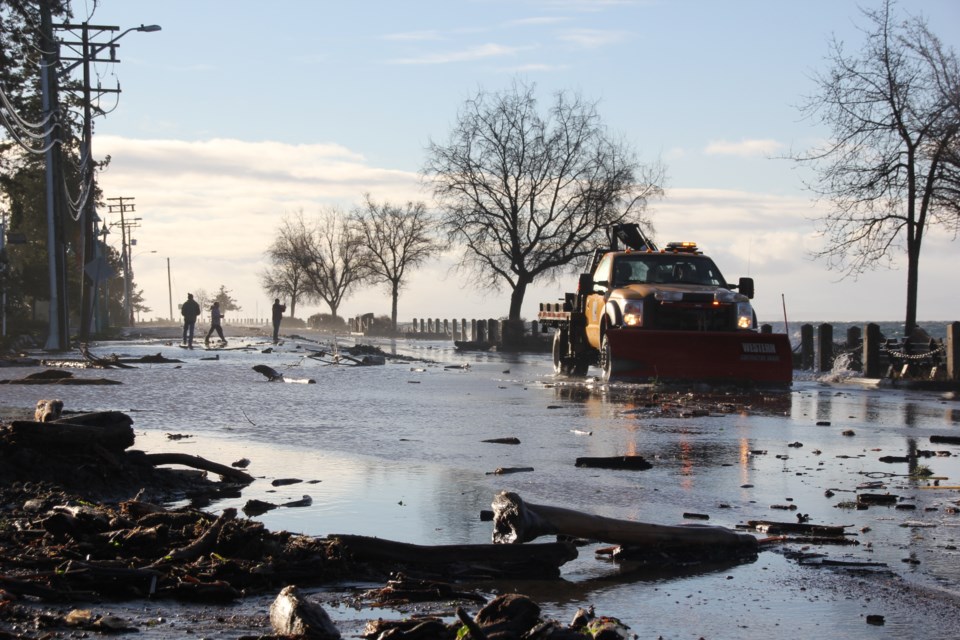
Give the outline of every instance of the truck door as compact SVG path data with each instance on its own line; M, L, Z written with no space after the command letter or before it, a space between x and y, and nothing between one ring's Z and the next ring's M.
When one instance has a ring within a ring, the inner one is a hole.
M594 286L592 292L585 298L586 337L589 344L596 349L600 349L600 327L605 309L606 301L612 286L611 277L611 271L613 260L612 255L608 254L602 258L593 275Z

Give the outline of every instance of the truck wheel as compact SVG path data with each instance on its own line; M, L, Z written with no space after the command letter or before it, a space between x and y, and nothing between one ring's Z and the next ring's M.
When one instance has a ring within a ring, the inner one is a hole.
M602 370L602 380L605 382L609 382L615 371L614 363L614 359L608 338L605 335L602 340L600 354L599 363Z
M554 334L554 338L552 348L553 366L555 374L565 375L569 374L564 364L565 359L563 355L566 351L567 333L567 329L558 329Z
M587 374L589 367L589 358L583 355L569 356L564 355L567 348L568 333L566 329L559 329L555 332L552 350L554 372L559 375L578 377L582 377Z

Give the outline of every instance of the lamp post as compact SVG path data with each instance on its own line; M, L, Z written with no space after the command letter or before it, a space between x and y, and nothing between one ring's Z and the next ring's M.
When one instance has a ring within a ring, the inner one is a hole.
M109 253L107 246L107 236L109 233L109 225L103 224L100 231L101 238L99 252L106 265L104 270L105 274L103 281L103 293L101 297L100 309L96 316L98 320L96 329L99 333L103 333L109 326L110 291L109 287L110 279L116 275L108 261Z
M134 255L131 248L136 245L136 239L130 238L129 241L130 246L128 252L127 275L126 287L127 293L127 311L129 326L134 326L135 322L133 300L133 296L135 295L133 277L133 258L145 254L156 254L157 250L141 251Z
M166 258L167 266L168 292L170 321L172 324L174 321L173 311L172 292L171 273L170 262L170 258L168 257Z
M115 26L96 26L84 22L80 24L64 23L53 27L58 30L64 30L74 33L79 32L80 42L63 41L59 42L73 51L80 57L60 57L61 61L72 62L60 70L60 75L65 76L82 64L83 74L83 100L84 110L83 143L83 164L81 171L83 176L82 201L81 205L83 249L82 258L84 285L81 290L80 338L83 342L88 339L93 313L98 283L89 266L96 249L95 174L95 164L92 157L92 89L90 79L90 62L119 62L116 55L117 41L131 31L152 32L161 31L160 25L145 25L129 28L104 43L95 42L91 39L120 30ZM96 88L98 95L120 92L119 85L114 89ZM109 58L99 58L98 55L109 48Z

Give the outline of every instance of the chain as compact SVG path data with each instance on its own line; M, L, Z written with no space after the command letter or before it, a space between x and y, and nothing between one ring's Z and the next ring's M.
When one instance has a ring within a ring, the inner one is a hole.
M881 347L881 351L895 358L906 360L926 360L943 352L945 347L941 344L935 348L925 353L917 354L909 354L896 350L885 347Z

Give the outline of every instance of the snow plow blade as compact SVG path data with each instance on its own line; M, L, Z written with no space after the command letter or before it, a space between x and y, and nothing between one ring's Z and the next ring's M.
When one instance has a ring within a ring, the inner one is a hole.
M609 380L644 379L662 381L703 382L719 384L781 386L789 386L792 381L792 350L787 336L783 334L744 332L702 332L620 329L610 328L606 334L610 351Z

